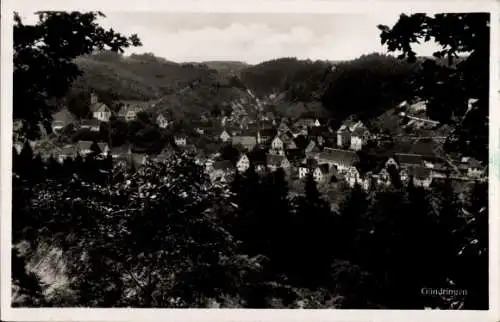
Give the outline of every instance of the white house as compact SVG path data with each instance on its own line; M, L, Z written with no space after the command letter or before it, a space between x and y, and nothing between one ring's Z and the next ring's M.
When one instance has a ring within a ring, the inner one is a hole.
M313 172L313 176L314 180L318 182L322 181L327 178L329 172L329 168L328 164L321 164L315 168Z
M368 130L362 125L361 125L357 127L356 127L351 134L351 143L350 148L353 150L357 151L361 150L363 145L365 145L368 140L370 136L370 134Z
M101 103L96 103L96 104L92 106L93 113L93 117L98 120L102 122L108 122L112 114L111 110L105 104Z
M168 127L169 123L168 119L162 114L159 114L156 119L156 121L157 125L161 128L165 128Z
M236 164L236 167L239 172L244 172L249 168L250 164L249 158L248 158L246 154L241 154L240 158L239 159Z
M350 132L348 127L349 126L343 125L336 131L337 137L337 146L340 147L350 146L351 142L351 137Z
M178 146L186 146L187 144L187 137L183 135L176 135L174 138L175 144Z
M284 143L282 139L278 136L277 136L272 140L271 145L270 153L272 154L279 155L281 156L285 154L284 147Z
M321 124L319 120L317 118L314 122L314 126L317 127L321 126Z
M359 160L359 159L355 152L347 150L335 149L325 147L323 151L319 152L317 156L318 163L322 164L325 163L330 165L330 167L335 167L339 173L345 172L349 169L354 167Z
M222 142L226 142L230 140L231 139L231 135L225 130L224 130L219 137Z

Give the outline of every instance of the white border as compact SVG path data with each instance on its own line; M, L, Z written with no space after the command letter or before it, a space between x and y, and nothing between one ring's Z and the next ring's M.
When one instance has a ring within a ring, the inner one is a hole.
M1 198L1 287L1 320L12 321L105 321L134 321L171 319L189 321L201 320L222 322L239 320L244 321L269 321L273 320L294 321L331 321L335 320L348 321L405 321L430 320L441 321L449 319L455 321L500 321L498 306L500 302L499 293L499 218L498 214L500 181L500 123L498 107L500 100L499 90L500 68L500 26L499 3L491 1L386 1L305 1L301 0L281 1L242 0L222 1L190 1L186 0L166 1L156 1L146 0L131 2L120 0L109 0L105 2L97 0L48 0L41 2L22 0L4 0L2 4L1 25L1 105L0 114L1 120L0 133L1 169L0 176ZM22 12L41 10L100 10L106 13L116 11L117 7L121 11L209 12L298 13L315 13L326 14L331 13L424 12L428 13L447 12L491 12L491 31L490 114L490 165L489 169L490 209L490 311L418 311L376 310L287 310L193 309L176 310L170 309L10 309L11 293L10 253L11 241L11 175L12 125L12 11L17 10Z

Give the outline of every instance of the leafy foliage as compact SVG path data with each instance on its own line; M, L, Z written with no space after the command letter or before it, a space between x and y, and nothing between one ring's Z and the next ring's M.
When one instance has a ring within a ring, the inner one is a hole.
M39 125L43 125L50 134L51 115L57 107L57 100L61 98L66 94L75 78L80 75L80 71L72 60L81 55L88 54L96 50L109 49L113 51L122 51L126 47L141 45L140 41L136 35L126 37L112 30L106 30L95 22L98 17L105 16L99 12L82 13L78 12L38 12L38 22L34 25L25 25L16 12L14 19L14 95L13 99L14 103L13 113L14 119L22 119L24 132L29 137L35 137L40 134Z
M433 40L443 48L433 54L436 58L447 58L448 65L441 65L432 60L425 61L416 83L418 90L415 94L428 102L428 115L441 122L457 125L457 132L449 139L448 148L452 150L457 150L482 160L487 160L488 134L488 114L489 88L490 16L486 13L467 13L465 14L438 14L431 16L424 14L402 15L393 27L379 25L381 41L392 52L400 52L400 58L406 58L410 61L415 61L416 55L412 48L412 44L420 42ZM469 108L468 102L470 98L479 100ZM457 62L459 55L466 57Z

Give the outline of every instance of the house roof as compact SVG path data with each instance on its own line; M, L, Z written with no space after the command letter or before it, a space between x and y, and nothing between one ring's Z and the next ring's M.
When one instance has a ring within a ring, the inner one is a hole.
M96 102L98 103L91 104L89 107L90 111L95 112L100 112L105 111L109 112L111 111L107 105L101 102Z
M253 148L257 143L256 138L253 136L233 136L232 139L232 143L233 145L237 145L239 144L249 150L253 149Z
M83 126L87 126L96 127L100 126L100 121L96 119L91 119L89 120L82 120L81 125Z
M314 126L315 120L316 119L308 118L303 118L305 119L300 119L295 122L294 125L294 126L299 127L310 127Z
M346 150L326 148L321 152L320 151L318 158L322 161L326 161L338 163L342 163L350 165L355 165L359 159L356 153L352 151Z
M301 167L309 168L309 169L318 167L319 165L318 161L316 159L310 158L305 158L301 163Z
M400 164L407 165L422 165L423 163L423 155L413 154L396 153L394 156L395 160Z
M101 151L104 151L108 146L108 144L104 142L99 142L97 143Z
M286 158L285 156L279 155L274 155L268 154L266 159L267 163L267 165L271 166L275 166L279 167Z
M318 168L321 172L324 175L329 173L329 165L327 164L320 164L318 167Z
M81 150L85 150L90 149L91 146L93 142L91 141L78 141L76 146L79 151Z
M276 129L272 128L268 128L264 129L261 129L260 132L260 136L263 137L272 137L276 136L277 132Z
M70 112L69 112L67 108L63 108L57 112L53 114L53 118L54 122L62 122L66 124L72 123L75 119L74 115Z

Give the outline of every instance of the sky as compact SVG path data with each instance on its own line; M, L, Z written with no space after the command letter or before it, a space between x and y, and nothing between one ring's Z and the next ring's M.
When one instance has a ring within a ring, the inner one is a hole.
M148 12L105 12L106 16L98 21L101 25L127 35L137 33L144 46L127 50L124 54L139 53L151 53L175 62L195 62L217 60L243 61L252 64L280 57L296 57L300 59L345 60L357 58L361 55L376 52L385 53L386 49L381 45L377 24L385 24L391 26L397 21L399 13L373 14L320 14L274 13L182 13ZM430 55L436 48L435 44L424 44L415 47L419 55ZM34 15L21 14L29 20L33 19Z

